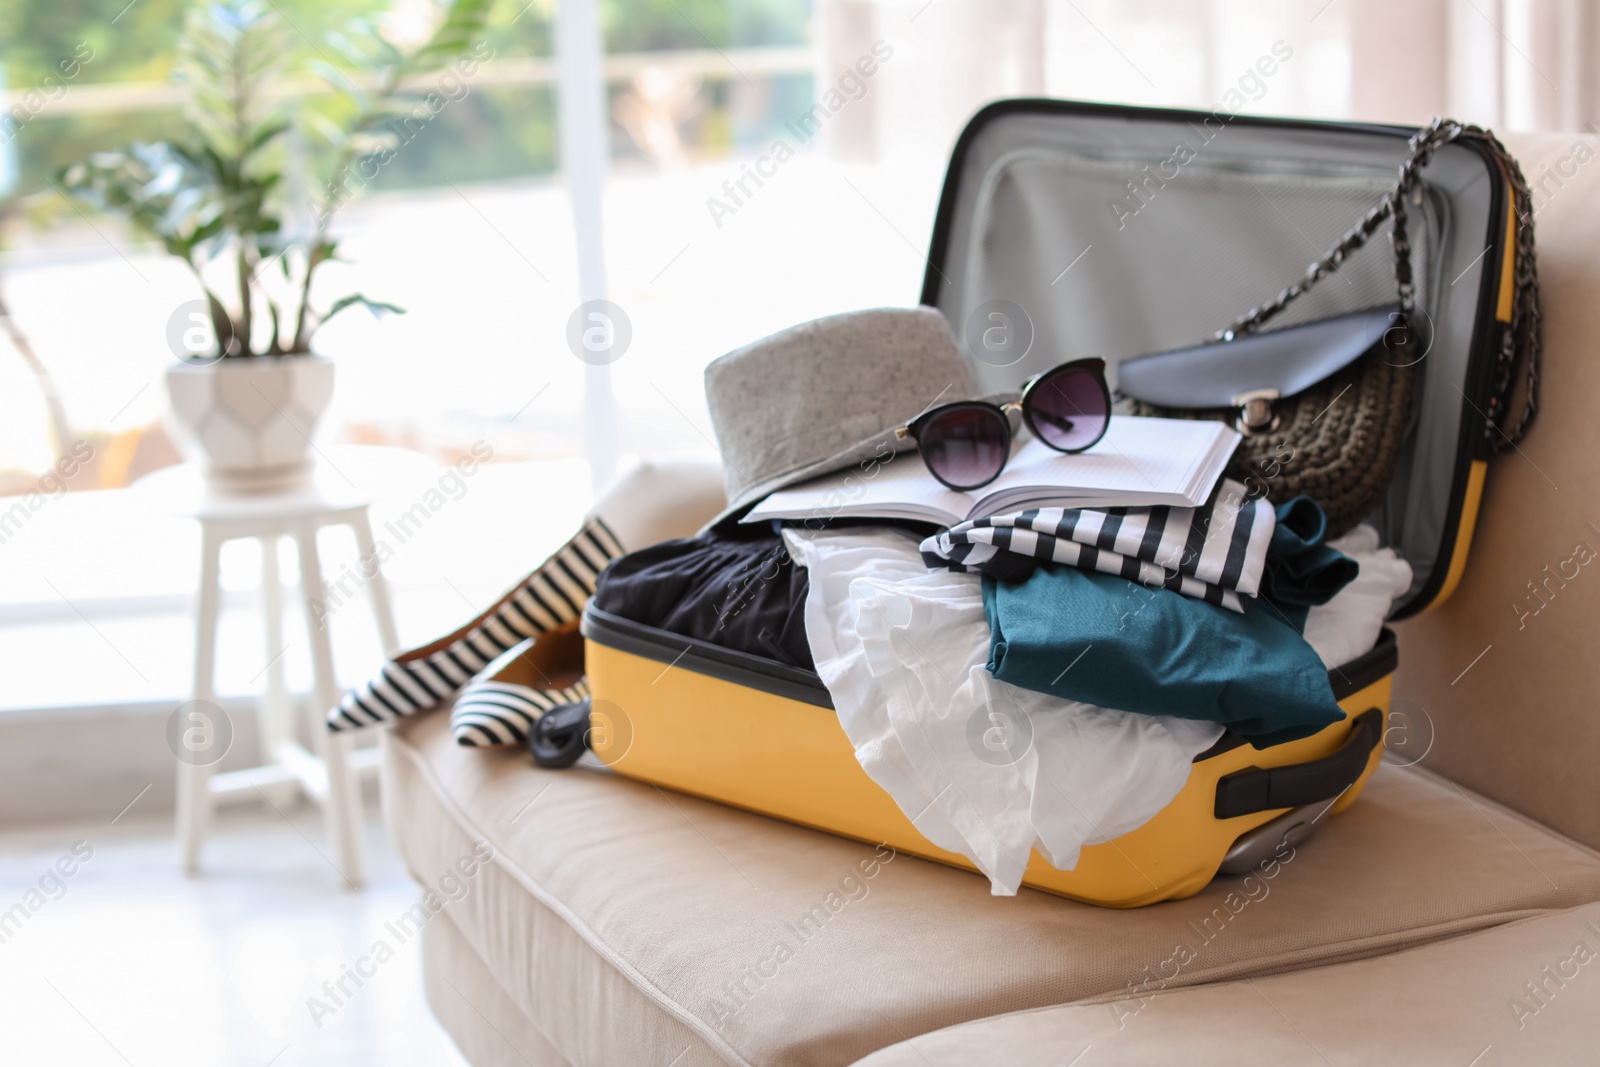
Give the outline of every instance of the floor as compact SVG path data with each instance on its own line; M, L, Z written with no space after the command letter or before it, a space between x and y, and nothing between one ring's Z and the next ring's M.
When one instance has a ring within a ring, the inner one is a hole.
M283 815L255 805L221 813L197 879L179 873L170 819L141 816L136 807L112 820L0 834L0 1064L148 1067L338 1067L463 1067L466 1063L424 1003L418 939L398 940L388 928L418 897L374 814L366 831L372 881L363 892L340 890L315 809L302 806ZM371 954L379 940L389 941L394 953L332 1010L323 985Z

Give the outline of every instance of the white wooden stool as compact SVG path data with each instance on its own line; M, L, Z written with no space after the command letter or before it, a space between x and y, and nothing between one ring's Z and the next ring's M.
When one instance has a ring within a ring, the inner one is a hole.
M378 749L353 750L354 733L329 733L324 717L340 698L328 628L317 534L322 527L344 525L352 529L361 560L359 571L368 592L385 656L399 650L395 625L367 514L369 498L324 465L311 483L299 489L260 495L223 495L206 490L196 469L187 464L163 470L141 480L138 486L165 499L168 509L198 520L202 529L201 570L197 604L193 692L183 714L209 743L221 710L215 703L215 664L220 601L219 568L221 545L235 539L257 539L261 548L261 580L267 680L257 718L262 766L216 773L212 766L223 753L190 757L178 750L176 825L184 871L196 873L215 804L262 799L280 809L299 792L321 806L335 864L348 887L364 884L360 774L376 771ZM313 743L310 751L297 739L283 665L283 604L278 552L281 539L289 537L297 551L314 681L305 725Z

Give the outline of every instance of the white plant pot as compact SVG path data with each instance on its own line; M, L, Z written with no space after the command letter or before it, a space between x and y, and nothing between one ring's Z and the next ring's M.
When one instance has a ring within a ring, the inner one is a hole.
M200 466L213 490L231 493L277 492L306 482L315 466L312 442L319 422L331 400L334 381L334 363L316 354L218 359L209 363L182 361L169 366L166 375L171 431L185 457Z

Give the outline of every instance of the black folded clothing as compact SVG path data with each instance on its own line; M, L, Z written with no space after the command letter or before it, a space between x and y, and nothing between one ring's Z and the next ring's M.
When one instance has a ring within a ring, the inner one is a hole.
M724 524L699 536L660 543L615 560L599 577L594 602L599 610L667 631L809 670L815 668L805 632L804 614L808 573L791 561L781 537L770 525Z

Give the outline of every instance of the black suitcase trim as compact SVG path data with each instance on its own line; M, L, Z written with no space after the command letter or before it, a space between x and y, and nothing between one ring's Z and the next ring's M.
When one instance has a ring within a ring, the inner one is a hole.
M1330 687L1336 700L1342 701L1393 673L1398 668L1398 651L1396 637L1386 626L1371 650L1349 663L1329 670ZM1200 762L1231 750L1247 743L1243 737L1229 730L1209 749L1197 756L1194 762Z
M611 648L689 670L738 685L745 686L831 710L834 708L828 691L815 672L786 665L769 659L730 649L633 621L597 608L591 602L582 616L581 631L585 637Z
M1396 636L1391 630L1385 627L1381 631L1378 639L1373 648L1361 656L1340 667L1330 669L1330 683L1335 699L1341 701L1390 675L1397 669L1399 660Z
M835 710L828 692L817 673L679 635L598 609L590 602L582 616L581 631L585 637L604 646L735 684L749 687L830 710ZM1353 661L1328 671L1334 698L1341 701L1392 674L1399 664L1396 636L1386 627L1373 648ZM1197 763L1247 743L1229 730L1212 747L1194 758Z

